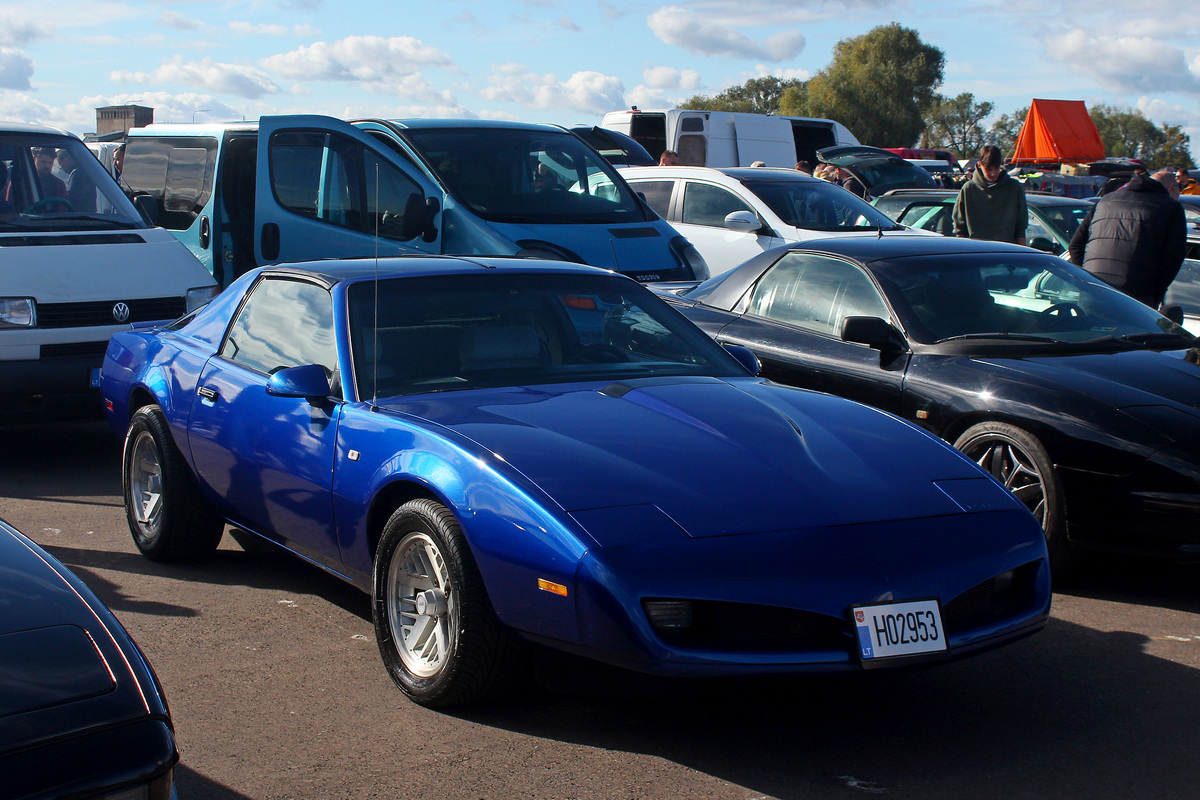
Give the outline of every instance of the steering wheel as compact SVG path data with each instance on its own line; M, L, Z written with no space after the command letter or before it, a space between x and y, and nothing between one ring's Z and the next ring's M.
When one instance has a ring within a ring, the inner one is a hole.
M595 343L584 346L573 353L571 360L586 363L615 363L624 362L628 360L624 352L620 349L612 345L604 343Z
M74 211L72 204L64 198L56 197L55 196L43 198L35 202L27 208L24 213L36 213L45 208L49 208L56 204L62 205L68 213Z
M1076 304L1072 302L1066 301L1064 302L1054 303L1039 313L1044 315L1060 317L1083 317L1083 310Z

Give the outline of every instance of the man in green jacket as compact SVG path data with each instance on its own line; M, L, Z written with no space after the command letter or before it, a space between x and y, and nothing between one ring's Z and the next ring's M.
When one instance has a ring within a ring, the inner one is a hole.
M1002 155L998 147L985 144L980 151L977 165L970 179L963 186L956 200L953 213L955 235L960 237L1013 243L1025 245L1028 215L1024 186L1004 172Z

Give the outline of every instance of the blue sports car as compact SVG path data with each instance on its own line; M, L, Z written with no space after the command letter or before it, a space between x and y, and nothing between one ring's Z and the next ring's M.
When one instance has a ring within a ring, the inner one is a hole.
M250 271L207 306L162 329L133 330L112 337L100 380L107 418L124 440L124 500L135 544L151 560L181 560L211 552L228 524L258 534L371 593L375 631L384 662L397 685L418 704L444 706L480 700L517 683L536 648L553 648L634 670L666 675L744 675L857 669L958 657L1013 640L1044 627L1051 602L1047 552L1040 527L1026 509L978 466L930 434L868 406L756 378L757 362L745 348L724 349L647 289L628 278L590 267L532 260L415 258L311 263Z

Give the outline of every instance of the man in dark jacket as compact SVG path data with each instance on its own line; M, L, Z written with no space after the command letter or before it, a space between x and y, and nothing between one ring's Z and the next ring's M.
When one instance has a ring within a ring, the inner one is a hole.
M1155 309L1160 307L1168 287L1180 269L1186 249L1186 220L1181 204L1172 198L1165 183L1168 179L1174 185L1175 177L1168 172L1161 173L1162 181L1141 170L1124 187L1101 198L1074 234L1069 248L1070 260L1102 280Z
M986 145L981 148L978 161L970 179L961 188L953 209L954 234L959 237L1006 242L1025 245L1028 214L1024 186L1004 172L1002 154L997 146Z

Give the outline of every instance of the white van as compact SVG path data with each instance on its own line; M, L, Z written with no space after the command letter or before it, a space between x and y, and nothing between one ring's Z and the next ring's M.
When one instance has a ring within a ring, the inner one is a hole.
M9 424L101 415L98 376L110 335L138 323L172 320L208 301L218 291L214 280L193 256L168 231L150 226L85 144L68 131L18 123L0 122L0 419Z
M766 115L748 113L679 109L639 110L635 107L631 110L607 112L600 126L628 135L646 148L656 160L667 149L678 152L680 165L722 168L754 165L761 160L766 166L793 168L798 161L807 161L814 166L818 163L816 151L829 146L860 143L845 126L833 120L816 118Z

